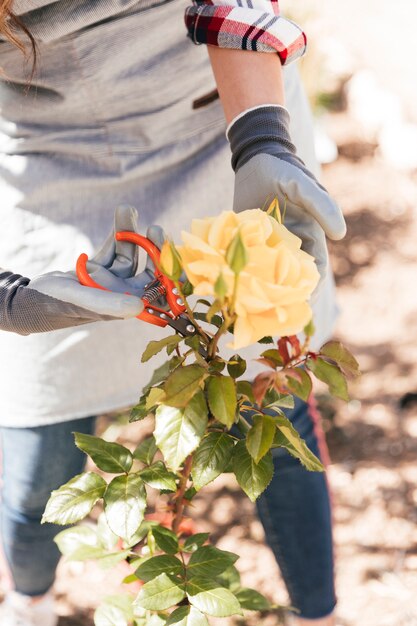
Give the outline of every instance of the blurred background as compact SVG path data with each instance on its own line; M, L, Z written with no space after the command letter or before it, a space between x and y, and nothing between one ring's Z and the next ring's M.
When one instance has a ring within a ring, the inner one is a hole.
M319 388L319 398L332 459L328 474L333 494L340 626L417 626L417 176L417 45L416 41L417 3L410 0L337 0L282 1L282 8L304 27L309 37L309 52L300 67L316 118L317 151L323 164L323 182L345 211L349 231L345 240L330 247L338 288L341 313L336 334L357 356L364 376L350 388L352 400L346 405L330 399ZM206 488L192 513L199 531L211 530L220 547L240 553L238 564L245 584L257 588L274 600L285 603L288 599L274 560L264 542L263 531L250 502L229 479L219 479ZM62 626L90 625L93 609L104 593L110 593L115 584L114 575L91 564L61 563L57 585ZM107 429L106 437L133 442L142 436L148 424L128 426L103 420L100 429ZM239 623L278 625L278 616L252 617Z

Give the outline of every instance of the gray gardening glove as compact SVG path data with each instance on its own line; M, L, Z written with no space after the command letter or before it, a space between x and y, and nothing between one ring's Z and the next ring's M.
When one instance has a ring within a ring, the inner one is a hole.
M286 205L284 225L302 240L302 248L314 257L322 279L326 274L328 259L325 235L334 240L342 239L346 232L346 226L341 210L296 154L296 149L290 138L289 129L289 115L286 109L277 105L265 105L248 111L236 119L229 128L227 134L232 152L232 166L236 173L235 182L234 208L236 212L264 206L266 201L270 202L274 197L278 197L282 211Z
M87 265L91 277L98 283L113 290L109 292L80 285L75 272L52 272L30 279L0 269L0 329L24 335L60 329L98 321L116 320L133 317L141 313L144 307L140 298L145 285L150 281L153 275L153 265L149 258L144 272L136 276L138 257L138 246L125 242L115 242L113 230L102 248ZM136 232L136 211L128 206L116 209L114 231L124 230ZM159 248L164 240L163 230L157 226L150 226L147 235ZM135 294L128 297L125 292Z

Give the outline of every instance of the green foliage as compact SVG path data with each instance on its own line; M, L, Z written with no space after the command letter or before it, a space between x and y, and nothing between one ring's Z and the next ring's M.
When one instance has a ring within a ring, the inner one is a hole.
M275 435L274 442L274 447L285 447L291 455L300 460L301 463L310 471L324 471L324 467L318 458L313 454L300 436L298 432L287 418L283 417L276 417L275 420L278 430Z
M178 368L168 377L165 383L164 388L166 395L164 403L172 407L181 408L186 407L200 387L207 375L206 369L199 365L194 364Z
M179 552L179 544L177 535L171 530L162 526L158 525L152 529L152 533L155 539L156 543L160 549L168 554L175 554Z
M184 552L193 552L202 546L207 540L209 536L209 533L196 533L185 540L183 548Z
M242 614L242 610L267 611L275 608L255 589L242 588L239 573L235 566L238 556L208 543L209 533L196 533L188 537L184 518L185 510L199 490L225 472L233 472L241 488L253 502L264 492L273 477L274 467L271 449L283 447L310 471L324 471L321 462L309 449L284 412L294 407L294 394L306 401L312 392L312 374L327 384L334 395L347 399L346 375L357 376L359 365L349 351L337 342L327 342L318 354L308 350L314 324L306 325L304 344L296 336L282 337L276 342L268 336L258 343L269 344L257 360L267 368L252 382L241 379L248 364L238 353L228 358L221 355L219 339L227 332L232 332L236 319L234 303L241 273L248 262L248 254L239 231L227 249L227 262L235 275L233 293L229 293L224 274L220 273L214 287L214 300L199 299L194 307L187 308L195 332L186 338L176 334L149 343L142 356L144 363L165 349L169 359L154 371L131 415L131 422L155 413L155 432L139 443L133 453L124 446L93 436L75 433L76 445L90 456L100 470L116 475L108 485L102 477L92 472L78 476L51 495L43 521L70 524L85 517L101 497L105 507L96 524L70 528L56 535L56 544L69 560L95 559L103 567L110 567L126 559L134 572L126 576L123 582L129 584L140 580L144 583L136 597L109 596L95 614L95 626L208 626L207 616L224 617ZM166 499L160 519L144 519L148 487L158 490ZM164 248L164 261L178 278L182 263L172 243ZM241 440L227 432L234 424L242 434ZM279 219L277 202L270 207L270 214ZM182 287L188 294L193 290L189 283Z
M210 376L206 383L206 387L209 406L211 412L216 419L229 428L233 425L236 415L237 402L236 385L234 379L230 377L221 375L217 376Z
M338 365L329 363L320 357L307 359L306 366L317 378L328 385L331 394L343 400L348 401L349 398L346 379Z
M175 577L162 573L143 585L134 603L137 606L146 609L158 611L167 609L177 604L183 600L186 594L183 582Z
M129 626L133 618L133 614L132 601L130 597L125 595L115 595L113 596L107 596L95 612L94 617L95 626Z
M157 461L156 463L138 472L143 481L150 486L156 489L168 491L176 491L176 484L177 476L168 470L162 461Z
M228 433L215 431L210 433L202 440L193 457L192 475L194 486L198 490L207 484L212 481L224 471L231 457L234 446L234 439Z
M152 557L141 564L135 572L138 578L147 582L163 573L174 576L184 574L184 567L182 563L179 559L172 555L165 554Z
M247 450L257 465L271 448L276 430L275 420L272 417L264 415L255 415L253 419L253 425L247 434L246 443Z
M258 611L265 611L271 609L271 603L261 594L253 589L247 588L243 588L238 590L235 595L243 609Z
M116 548L113 542L110 546L108 541L101 535L100 522L97 527L83 526L72 527L61 532L54 539L62 554L64 554L68 560L76 561L97 560L99 565L103 568L107 568L112 567L131 554L130 549L121 550ZM114 536L117 542L117 537Z
M229 590L219 585L216 581L201 577L194 577L188 580L186 589L189 603L203 613L216 617L225 617L237 614L241 615L242 613L238 600Z
M271 367L281 367L285 364L280 353L278 349L272 348L267 350L266 350L261 353L261 357L266 360L266 364L270 364Z
M320 350L320 354L325 357L329 358L335 362L341 369L343 371L350 375L356 377L360 375L360 369L357 361L347 348L337 341L330 341L324 344Z
M264 408L279 408L294 409L294 397L289 394L284 394L277 392L274 388L267 390L267 391L264 397L264 400L262 404Z
M206 617L199 610L192 606L180 606L179 608L172 612L167 622L167 626L208 626L208 622Z
M156 341L150 341L144 351L141 358L142 363L146 362L156 355L165 348L174 347L180 343L183 339L180 335L174 334L175 335L170 335L160 340Z
M287 386L289 391L306 402L307 402L312 392L312 382L308 372L301 368L297 368L297 370L291 370L292 376L287 375Z
M133 453L133 458L142 462L147 465L151 464L155 455L157 451L157 447L154 436L152 435L140 442Z
M76 446L90 456L99 469L109 473L116 473L129 472L132 465L133 457L130 451L122 445L115 443L110 443L98 437L76 432L74 434Z
M236 354L228 361L227 368L229 374L232 378L236 379L240 377L245 373L247 365L245 360Z
M225 571L216 576L216 581L220 583L223 586L227 588L234 593L240 588L240 575L238 571L234 565L228 567Z
M93 472L83 473L78 475L57 490L53 491L49 499L44 513L42 519L42 523L49 522L61 525L71 524L81 520L88 515L98 500L103 497L107 486L105 480L100 476Z
M213 546L208 545L204 545L193 552L187 566L187 576L201 576L209 578L213 578L224 571L229 567L235 563L238 557L232 553L218 549Z
M205 432L207 425L207 413L199 414L198 407L203 407L203 403L199 394L198 394L189 405L184 409L163 405L157 408L155 419L155 429L154 434L157 445L162 452L169 468L174 471L178 470L185 458L197 448Z
M254 503L271 481L273 474L273 465L272 456L270 452L261 459L257 465L246 448L246 442L243 440L237 443L234 449L233 460L233 470L239 485Z
M134 474L122 475L114 478L108 486L104 496L105 512L107 521L110 528L116 535L122 538L129 543L143 521L146 507L146 493L142 478L139 472Z

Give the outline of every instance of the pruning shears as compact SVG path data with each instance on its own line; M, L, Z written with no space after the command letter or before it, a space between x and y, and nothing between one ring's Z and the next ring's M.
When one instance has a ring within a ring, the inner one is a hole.
M146 286L142 298L144 310L136 317L141 320L162 327L170 326L185 337L196 335L196 328L186 313L186 308L173 281L163 274L160 268L160 250L151 240L137 233L126 231L120 231L115 234L115 240L132 243L144 249L151 259L154 266L154 278ZM79 256L76 265L76 272L80 283L85 286L110 291L96 282L89 274L87 268L88 256L84 253ZM168 309L162 309L153 303L161 297L165 297L168 305Z

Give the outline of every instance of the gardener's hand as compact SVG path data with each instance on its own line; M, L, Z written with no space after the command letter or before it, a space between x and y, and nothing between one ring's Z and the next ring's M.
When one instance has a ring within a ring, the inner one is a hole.
M70 327L93 322L130 318L140 314L144 308L140 298L144 287L150 280L154 268L148 258L145 271L136 276L138 257L138 246L124 242L115 242L113 230L102 248L88 264L88 271L94 280L112 291L105 291L80 285L75 272L53 272L42 275L31 280L7 271L0 270L0 329L25 335ZM136 211L128 207L120 207L115 214L115 231L125 230L136 232ZM162 244L165 235L159 226L151 226L146 234L159 248ZM134 294L130 297L126 292Z
M238 212L245 210L264 206L278 196L281 211L285 211L285 226L302 240L302 248L314 257L320 274L324 278L328 264L328 259L325 235L334 240L342 239L346 232L346 226L341 210L296 154L296 150L289 134L289 115L286 109L278 105L268 105L247 110L232 122L227 130L232 152L232 165L236 173L235 184L234 210Z

